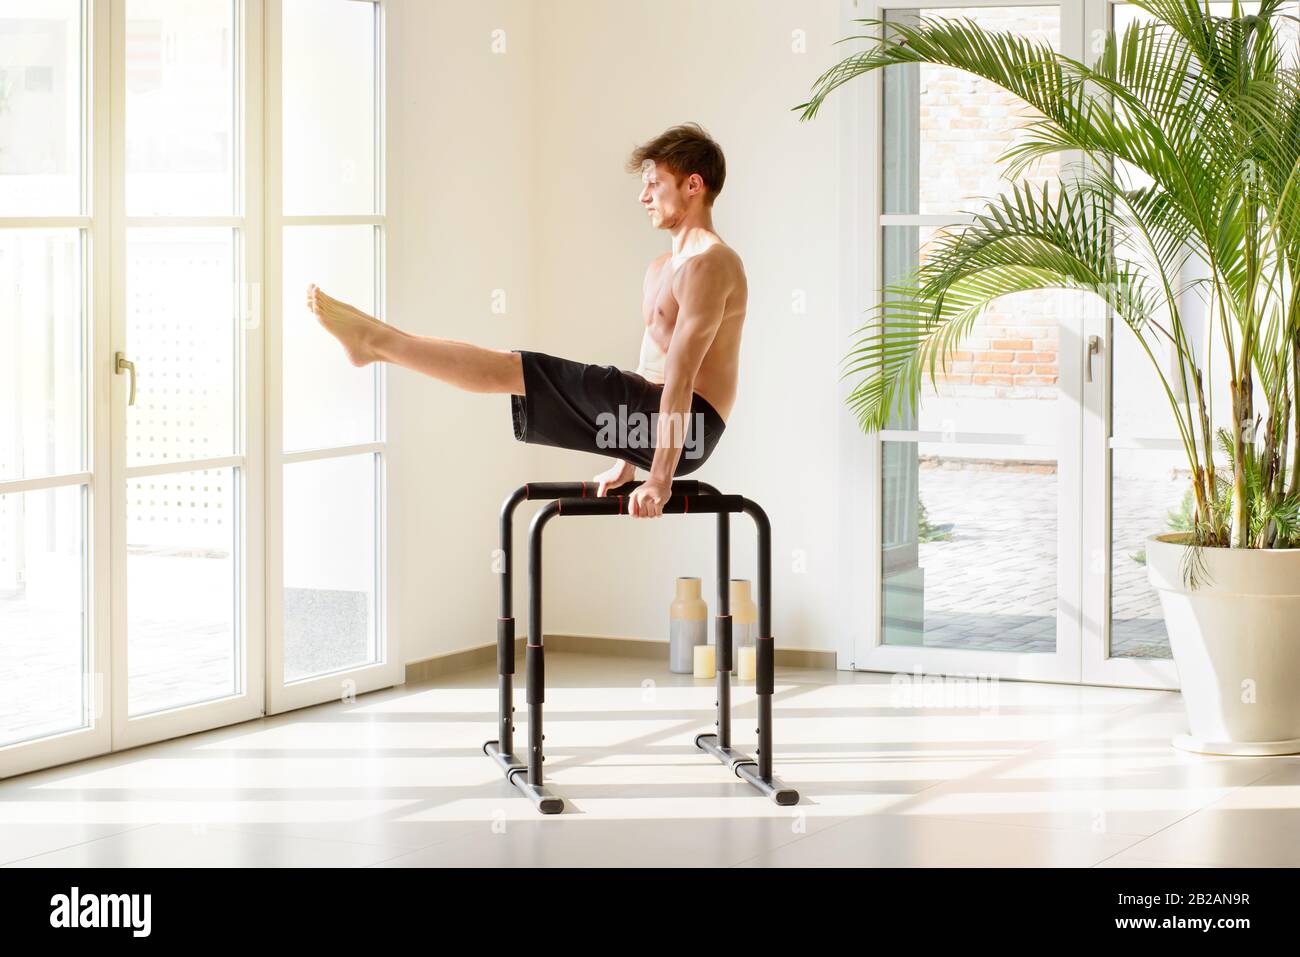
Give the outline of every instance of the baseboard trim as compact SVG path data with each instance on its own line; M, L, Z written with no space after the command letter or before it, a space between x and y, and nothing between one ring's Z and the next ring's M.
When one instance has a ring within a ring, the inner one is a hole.
M547 634L545 638L546 647L560 651L645 659L660 659L666 664L668 660L668 642L664 640L586 635ZM494 664L496 659L496 644L490 644L408 663L405 669L405 681L411 683L429 681L445 675ZM779 666L835 671L837 659L835 652L809 649L790 649L776 648L775 663ZM525 638L516 639L516 673L522 676Z

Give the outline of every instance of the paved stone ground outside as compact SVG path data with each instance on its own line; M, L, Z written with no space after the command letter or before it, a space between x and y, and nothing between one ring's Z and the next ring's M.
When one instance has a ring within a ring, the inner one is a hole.
M1055 650L1056 632L1057 479L1054 474L969 468L923 467L920 473L920 495L932 526L950 526L951 540L921 543L920 564L925 572L924 646L1048 654ZM1118 657L1170 657L1158 596L1147 582L1146 566L1133 558L1141 553L1146 535L1165 528L1166 512L1182 499L1183 482L1171 476L1167 480L1117 477L1113 489L1112 625L1111 654Z
M233 633L232 562L225 556L195 557L131 554L133 614L130 624L129 680L132 715L228 696L236 691L237 644ZM0 599L0 746L84 726L82 684L81 612L77 607L34 607L22 598ZM305 589L286 589L285 671L289 680L331 672L371 660L372 632L368 595Z

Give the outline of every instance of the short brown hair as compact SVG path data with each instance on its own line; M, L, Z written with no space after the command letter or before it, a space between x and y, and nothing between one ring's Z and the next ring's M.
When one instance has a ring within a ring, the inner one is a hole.
M654 139L635 148L628 160L627 167L628 172L640 172L647 161L663 163L678 179L697 172L705 183L705 205L711 206L724 185L726 173L725 159L721 148L698 123L688 123L671 127Z

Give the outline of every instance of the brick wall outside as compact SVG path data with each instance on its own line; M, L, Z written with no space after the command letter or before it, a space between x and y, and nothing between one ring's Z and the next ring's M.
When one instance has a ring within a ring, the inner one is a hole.
M920 97L920 212L945 214L980 208L979 199L1007 191L1010 184L996 160L1031 116L1025 104L989 83L947 68L922 67ZM995 302L978 321L938 382L940 396L1027 399L1055 399L1058 376L1058 321L1060 293L1024 293ZM1059 46L1059 13L1056 7L1000 8L925 11L926 16L968 17L988 28L1009 31ZM1060 161L1050 156L1024 177L1037 184L1056 180ZM936 231L921 230L923 244Z

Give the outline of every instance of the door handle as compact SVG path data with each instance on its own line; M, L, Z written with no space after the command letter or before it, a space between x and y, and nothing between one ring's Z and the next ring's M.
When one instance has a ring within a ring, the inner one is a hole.
M1090 335L1087 339L1087 352L1085 381L1089 383L1093 382L1093 356L1099 354L1101 345L1099 335Z
M119 375L127 372L130 377L130 388L128 406L134 405L136 400L137 386L136 368L133 362L127 359L124 353L118 351L115 355L115 373Z

